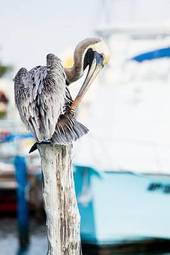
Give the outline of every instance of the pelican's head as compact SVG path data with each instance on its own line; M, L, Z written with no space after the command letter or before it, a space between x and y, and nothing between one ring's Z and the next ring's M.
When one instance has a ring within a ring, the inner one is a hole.
M86 61L88 60L90 66L96 59L97 64L100 64L104 66L104 65L108 64L110 57L110 53L108 48L106 44L103 40L99 39L98 39L92 38L94 39L85 39L90 43L92 44L88 45L87 50L84 57L84 63L86 66Z
M82 76L86 68L88 67L88 71L86 79L86 81L91 83L97 75L102 68L109 62L110 57L109 50L107 46L103 40L98 38L89 38L80 42L77 46L75 50L74 55L73 66L70 68L65 68L67 79L68 84L77 80Z

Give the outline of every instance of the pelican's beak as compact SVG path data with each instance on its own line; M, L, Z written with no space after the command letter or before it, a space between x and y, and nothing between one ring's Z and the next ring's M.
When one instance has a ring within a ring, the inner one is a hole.
M109 63L110 57L110 51L108 47L102 39L101 41L95 44L91 47L93 51L94 55L93 54L93 59L90 65L89 64L89 69L87 75L87 76L79 92L80 93L84 95L80 95L83 97L86 92L100 71L105 65Z
M80 103L80 102L89 88L92 83L93 82L100 71L104 66L104 59L103 55L97 52L94 52L94 55L92 63L89 65L89 69L87 75L83 84L75 100L74 100L71 108L74 110L77 108Z
M89 46L89 50L91 50L91 52L88 59L88 63L89 69L87 75L83 84L77 96L73 102L70 109L71 110L75 111L76 109L79 105L82 99L92 83L93 82L100 71L104 66L104 65L108 64L110 57L110 51L104 41L100 40L99 42Z

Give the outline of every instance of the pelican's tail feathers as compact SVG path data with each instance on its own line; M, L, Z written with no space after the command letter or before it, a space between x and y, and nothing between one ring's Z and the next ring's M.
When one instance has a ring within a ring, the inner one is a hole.
M72 143L72 142L77 140L82 136L88 133L89 130L82 124L75 119L74 115L70 112L69 112L60 116L60 117L57 123L55 131L51 139L47 141L37 142L34 144L33 145L30 150L29 153L31 153L36 150L37 150L37 145L42 144L50 144L67 145Z
M68 112L60 116L60 118L57 123L55 131L51 139L52 144L58 144L65 145L70 144L74 141L78 140L81 136L85 135L89 131L84 125L77 121L72 113Z

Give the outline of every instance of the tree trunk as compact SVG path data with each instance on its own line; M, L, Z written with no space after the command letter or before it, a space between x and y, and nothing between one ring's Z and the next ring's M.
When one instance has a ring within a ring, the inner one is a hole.
M71 145L66 146L58 145L54 145L42 144L37 146L40 152L44 183L43 190L43 195L46 214L47 233L48 239L48 255L81 255L80 229L80 219L75 192L74 185L73 174L71 166Z

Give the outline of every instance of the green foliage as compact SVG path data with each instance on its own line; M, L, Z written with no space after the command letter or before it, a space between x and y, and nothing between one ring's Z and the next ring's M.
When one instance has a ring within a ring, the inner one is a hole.
M11 66L7 66L0 64L0 78L8 72L11 71L12 67L11 69Z

